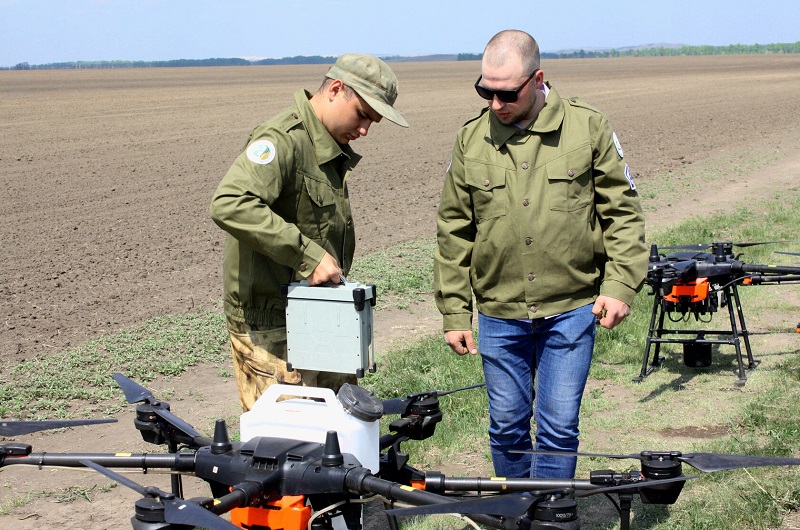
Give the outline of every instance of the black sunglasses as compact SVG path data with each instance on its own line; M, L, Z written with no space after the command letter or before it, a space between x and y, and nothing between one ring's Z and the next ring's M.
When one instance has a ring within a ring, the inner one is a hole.
M494 90L484 87L479 84L482 79L482 75L479 76L474 85L475 89L480 97L487 100L492 100L496 96L501 101L507 103L512 103L517 101L520 92L530 81L535 75L538 70L535 70L520 87L515 90Z

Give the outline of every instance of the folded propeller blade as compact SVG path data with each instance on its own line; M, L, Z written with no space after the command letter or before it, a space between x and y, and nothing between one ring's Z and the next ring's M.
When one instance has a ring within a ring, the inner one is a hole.
M796 465L800 465L800 458L754 456L744 455L705 453L693 453L683 454L675 451L674 458L679 461L687 464L702 472L711 472L752 467ZM512 452L554 456L577 457L594 457L616 459L637 459L644 462L654 460L651 456L643 453L623 455L598 453L531 451L512 451Z
M64 420L23 421L0 421L0 436L17 436L45 430L87 425L109 423L114 423L118 420L113 419L86 419Z
M133 490L145 497L157 498L164 507L164 519L166 523L206 528L213 530L223 530L238 529L240 528L202 507L198 504L181 499L173 494L164 492L156 487L145 487L126 477L94 462L89 460L80 460L81 464L92 469L116 482Z
M153 395L151 391L119 373L116 373L112 376L121 388L128 402L132 404L143 402L153 406L153 412L176 428L180 430L187 435L194 438L203 436L194 429L192 425L178 417L170 411L158 400Z
M481 383L447 391L442 391L432 390L420 393L407 395L406 397L400 398L394 398L383 401L384 414L401 414L405 412L409 404L419 397L435 397L442 396L462 391L485 386L485 383Z

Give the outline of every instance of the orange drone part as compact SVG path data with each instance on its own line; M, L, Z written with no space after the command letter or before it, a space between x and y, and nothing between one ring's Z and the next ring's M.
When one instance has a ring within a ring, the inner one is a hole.
M410 480L410 486L415 489L422 490L424 491L426 488L426 482L424 478L419 480L413 479Z
M311 517L311 507L305 505L305 496L285 496L275 501L267 502L269 508L251 507L237 508L230 511L231 523L242 528L269 528L273 530L305 530Z
M709 285L708 278L698 278L698 279L686 282L680 282L674 285L670 293L664 296L664 300L668 302L677 303L682 299L686 299L688 297L690 302L699 302L707 298L709 290Z

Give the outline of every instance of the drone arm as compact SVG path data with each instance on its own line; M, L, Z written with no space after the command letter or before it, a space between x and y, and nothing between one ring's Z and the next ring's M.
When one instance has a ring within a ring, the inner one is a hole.
M108 468L129 468L146 470L156 468L173 469L177 471L194 471L194 460L193 455L184 453L172 454L149 454L145 453L135 454L83 453L31 453L25 456L7 455L0 463L0 467L12 465L25 465L42 467L53 466L82 468L81 460L88 460ZM1 449L7 446L0 446Z
M381 495L390 500L404 502L415 506L436 504L457 503L457 500L429 492L415 489L408 486L375 477L367 469L357 468L350 471L345 478L345 485L351 492L359 494L370 493ZM470 515L470 518L477 522L492 527L500 529L506 528L502 519L488 515ZM455 508L453 513L458 513Z
M760 274L754 274L749 277L750 283L756 285L762 284L783 283L795 283L800 282L800 274L792 274L771 276Z
M528 492L536 490L563 489L586 490L600 488L588 480L562 479L510 478L460 477L446 477L439 473L428 472L425 475L424 488L426 492L443 493L447 491L495 492L509 493L514 492Z
M231 492L216 499L214 505L209 509L216 514L224 514L235 508L250 506L254 500L262 498L264 489L263 485L257 482L251 481L246 481L231 487Z

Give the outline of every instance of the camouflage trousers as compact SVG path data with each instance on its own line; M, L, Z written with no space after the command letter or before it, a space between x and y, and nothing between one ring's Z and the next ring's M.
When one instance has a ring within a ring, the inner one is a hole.
M286 366L287 352L286 327L272 328L260 330L246 324L236 323L235 327L229 323L229 334L234 370L243 411L249 411L255 402L269 386L275 383L329 388L337 392L344 383L356 384L356 376L352 374L299 370L288 371Z

